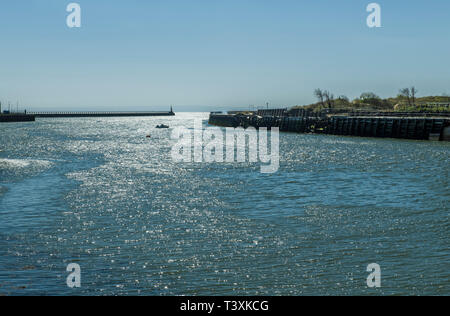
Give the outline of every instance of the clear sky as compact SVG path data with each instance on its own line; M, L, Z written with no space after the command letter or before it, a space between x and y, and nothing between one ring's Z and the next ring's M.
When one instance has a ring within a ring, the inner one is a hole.
M450 91L450 0L440 0L233 0L15 0L0 2L0 100L18 101L30 109L96 110L101 109L165 109L173 103L175 110L221 110L233 108L246 108L250 105L262 106L267 100L273 107L308 104L314 102L313 89L321 88L353 98L366 91L372 91L383 97L396 95L400 88L415 85L421 95L441 95ZM66 25L66 6L71 2L78 2L82 9L82 27L70 29ZM382 28L368 28L366 6L372 2L380 3L382 10Z

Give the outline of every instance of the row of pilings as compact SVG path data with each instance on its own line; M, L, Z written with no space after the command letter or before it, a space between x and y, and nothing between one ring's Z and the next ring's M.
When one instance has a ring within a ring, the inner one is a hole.
M450 119L438 118L405 118L383 117L331 117L327 131L327 133L335 135L341 135L390 138L396 138L422 140L436 139L437 140L445 140L446 128L450 128Z
M364 117L342 116L295 117L286 116L282 117L273 116L239 115L210 114L209 124L224 127L242 127L244 128L253 127L258 129L263 127L269 129L276 127L283 132L308 133L353 136L395 138L422 140L449 140L450 126L450 118L440 118L418 117L414 118L404 117Z

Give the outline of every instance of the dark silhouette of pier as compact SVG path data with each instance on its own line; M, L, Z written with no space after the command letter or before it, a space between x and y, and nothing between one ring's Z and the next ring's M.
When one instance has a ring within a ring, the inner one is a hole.
M163 111L159 112L153 111L131 112L29 112L28 114L32 115L38 118L81 118L86 117L84 118L93 117L140 117L163 116L173 116L176 114L172 111Z
M34 115L22 114L15 114L17 113L9 114L1 114L0 112L0 123L4 123L23 122L33 122L35 121L35 117Z
M210 113L209 124L224 127L242 127L246 128L251 127L260 128L262 127L270 129L276 127L283 132L308 133L350 136L393 138L411 139L420 140L437 140L450 141L450 117L441 113L401 113L389 112L383 113L377 112L367 113L369 112L351 113L344 115L319 115L308 112L304 112L302 116L288 116L286 111L282 112L283 115L267 115L270 114L280 114L279 110L265 110L266 116L237 114L239 115L219 114Z

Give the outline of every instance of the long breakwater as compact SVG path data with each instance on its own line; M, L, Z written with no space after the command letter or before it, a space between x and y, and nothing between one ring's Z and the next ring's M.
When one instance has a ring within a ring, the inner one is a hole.
M35 112L29 113L39 118L73 118L94 117L140 117L163 116L173 116L176 114L172 111L165 111L161 112Z
M209 124L224 127L243 127L266 128L270 129L276 127L283 132L308 133L336 135L351 136L374 137L394 138L424 140L431 140L450 141L450 118L446 117L407 117L383 116L357 116L349 115L343 116L339 115L323 116L302 116L298 117L286 116L272 116L244 115L236 114L232 115L222 114L211 114L209 118Z
M141 117L164 116L173 116L176 114L172 111L160 112L31 112L24 114L19 113L5 114L0 114L0 123L25 122L34 122L36 118L79 118L102 117Z

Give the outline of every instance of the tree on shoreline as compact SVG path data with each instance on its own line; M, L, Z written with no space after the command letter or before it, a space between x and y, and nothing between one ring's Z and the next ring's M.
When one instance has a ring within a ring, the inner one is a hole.
M418 94L418 90L413 86L414 87L400 89L400 97L406 98L409 107L410 106L415 106L416 102L417 94Z
M411 92L409 88L404 88L399 90L400 94L399 96L406 98L408 105L409 106L411 106Z
M383 110L384 109L388 109L392 108L392 107L391 103L387 100L385 100L380 97L374 93L372 92L366 92L361 94L361 95L358 99L354 101L354 104L356 104L360 107L379 109Z
M326 102L327 105L329 109L333 108L334 102L334 95L328 91L326 89L323 93L326 101Z
M324 108L327 106L329 108L333 108L334 104L334 95L327 90L322 91L321 89L316 89L314 92L314 94L318 100L321 106Z
M314 92L314 94L319 101L320 104L324 107L325 103L324 105L324 95L321 89L316 89Z

